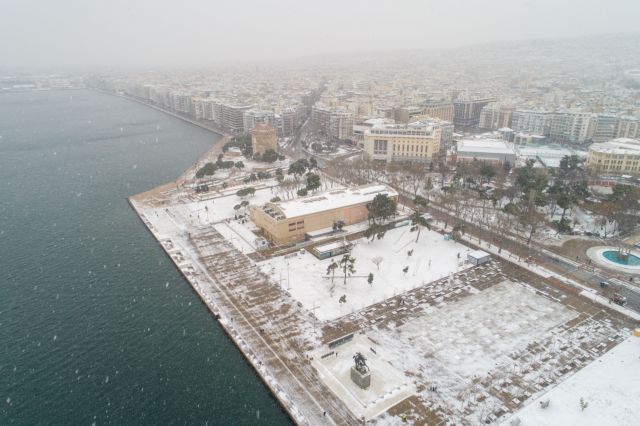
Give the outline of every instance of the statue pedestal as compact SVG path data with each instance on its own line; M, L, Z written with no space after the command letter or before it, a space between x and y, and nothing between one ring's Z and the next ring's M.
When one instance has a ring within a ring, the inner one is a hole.
M371 375L370 371L362 373L358 370L353 365L351 368L350 374L352 381L362 389L366 389L370 386L371 380Z

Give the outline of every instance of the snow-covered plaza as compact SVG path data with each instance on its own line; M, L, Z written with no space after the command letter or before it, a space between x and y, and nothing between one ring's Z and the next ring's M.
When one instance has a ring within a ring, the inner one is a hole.
M390 334L381 332L373 334L385 347L394 349L397 366L405 371L432 371L431 377L435 377L436 371L444 371L467 380L486 375L510 362L509 354L526 347L530 343L545 337L549 330L576 317L577 313L560 304L539 295L531 288L519 283L504 281L487 289L450 304L432 308L397 328Z
M274 258L259 264L262 270L285 289L308 309L312 310L319 320L332 320L388 298L470 267L466 260L466 254L469 248L452 240L447 240L439 233L423 229L416 243L417 232L410 232L409 227L405 226L388 231L383 239L370 241L364 238L355 241L350 255L356 259L354 266L355 270L351 277L347 277L345 285L344 275L339 266L335 271L335 275L327 274L328 267L334 261L339 262L342 256L320 260L307 251L301 251L291 256ZM374 275L372 285L366 281L370 273ZM374 262L377 258L382 258L378 266ZM339 300L343 295L346 299L342 304Z
M504 424L513 424L519 421L522 426L569 425L596 426L621 425L640 425L640 412L637 407L640 396L640 359L640 337L632 336L622 343L544 395L532 401ZM548 403L548 407L542 408L541 403Z
M384 356L384 349L363 335L357 335L350 341L342 345L335 351L328 352L323 355L321 350L314 354L313 366L317 369L319 376L324 382L349 408L355 415L369 419L374 418L399 402L415 393L416 389L411 379L401 371L393 367ZM350 379L350 369L354 364L353 355L358 352L365 356L367 364L371 372L371 385L366 389L361 389Z

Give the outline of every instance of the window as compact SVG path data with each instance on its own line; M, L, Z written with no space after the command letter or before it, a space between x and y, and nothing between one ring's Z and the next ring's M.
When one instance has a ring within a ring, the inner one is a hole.
M387 144L388 146L387 140L374 140L374 155L386 155L387 153Z

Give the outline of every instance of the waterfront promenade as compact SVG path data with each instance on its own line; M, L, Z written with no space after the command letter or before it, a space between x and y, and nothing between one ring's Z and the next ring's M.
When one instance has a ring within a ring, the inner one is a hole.
M272 285L250 258L237 249L214 228L205 226L193 227L188 217L177 217L170 205L182 203L185 193L175 182L129 198L129 202L140 218L213 315L284 409L297 424L311 425L330 424L348 425L360 423L343 404L323 383L306 354L318 345L320 330L316 331L314 325L317 321L310 312L299 307L282 287Z

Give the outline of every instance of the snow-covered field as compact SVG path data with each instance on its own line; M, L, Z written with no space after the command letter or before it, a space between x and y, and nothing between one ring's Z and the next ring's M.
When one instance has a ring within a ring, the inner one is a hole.
M337 263L343 256L337 256L332 259L319 260L308 252L303 251L289 258L282 257L274 258L259 264L262 270L276 282L280 282L299 301L308 309L312 309L319 320L330 320L342 316L406 291L467 268L471 265L465 262L468 247L450 240L446 242L441 234L423 228L418 243L415 242L417 233L409 231L409 226L389 230L383 239L369 242L365 238L356 241L351 253L355 260L355 274L344 283L344 276L337 268L333 281L326 270L334 259ZM370 272L375 276L372 285L368 285L367 278ZM383 257L378 269L371 259ZM346 303L339 303L339 298L346 295ZM409 250L413 250L412 256L407 255ZM404 267L408 267L408 271L404 273Z
M415 393L415 387L411 380L400 371L392 367L379 353L385 350L362 335L356 335L353 340L336 348L336 357L332 354L321 359L322 352L315 352L313 364L322 380L349 408L353 413L360 417L372 418L383 412L400 401ZM357 351L365 355L371 374L371 384L369 388L363 390L350 379L350 370L354 363L353 357Z
M511 424L517 417L523 426L579 425L583 426L636 425L640 424L640 412L639 408L640 394L640 337L631 337L553 389L527 405L503 425ZM544 410L539 404L543 401L549 401L548 407ZM580 398L589 405L583 410L580 405Z

